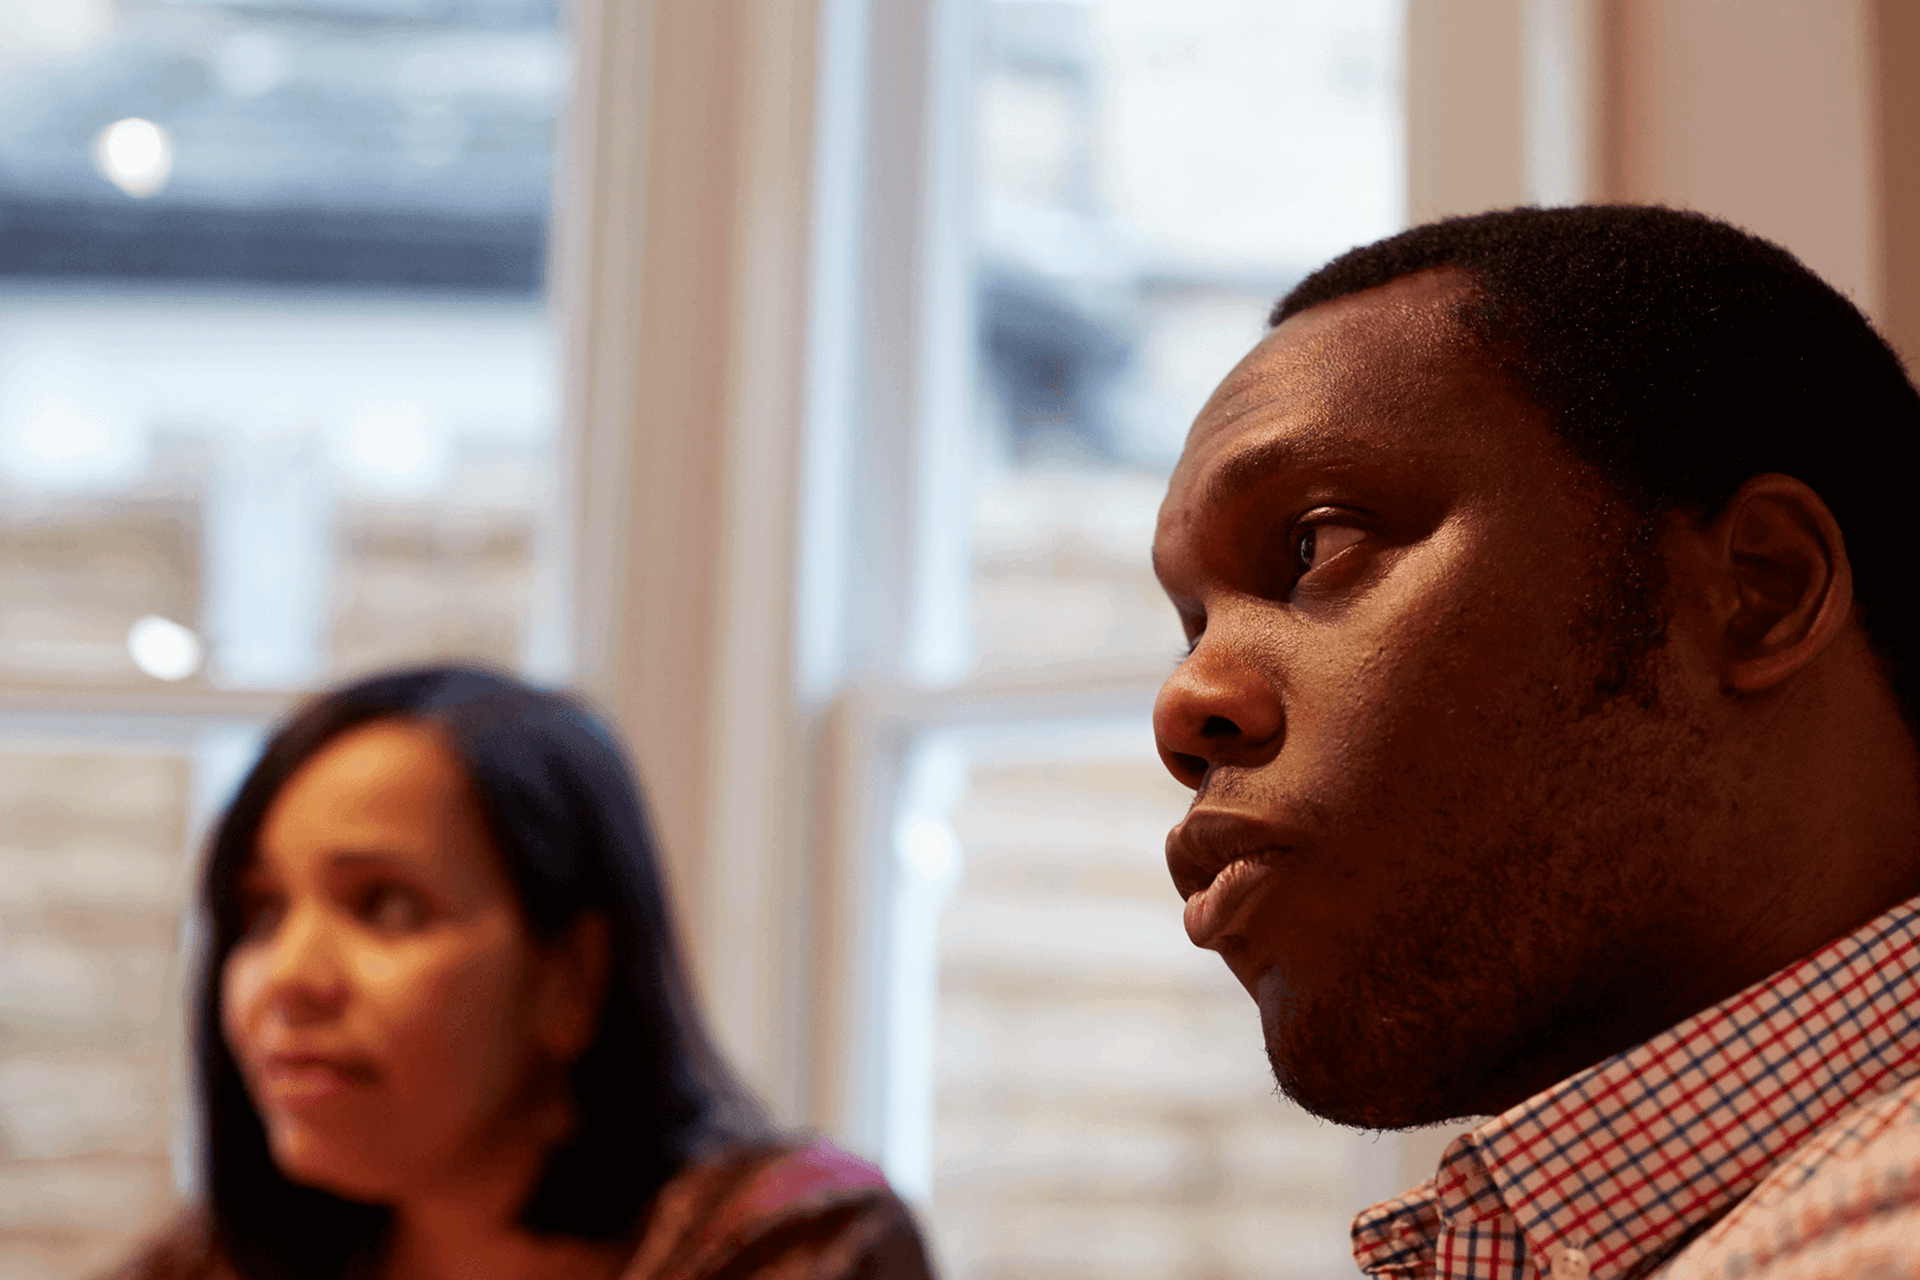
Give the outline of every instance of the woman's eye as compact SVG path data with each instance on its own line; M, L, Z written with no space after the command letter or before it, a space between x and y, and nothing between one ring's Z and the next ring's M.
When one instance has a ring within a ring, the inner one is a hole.
M1349 526L1327 524L1309 527L1299 532L1295 550L1300 573L1309 572L1328 559L1365 537L1363 530Z
M362 901L360 915L368 925L381 932L407 932L418 928L425 923L427 912L425 902L418 892L401 885L379 884L369 889Z

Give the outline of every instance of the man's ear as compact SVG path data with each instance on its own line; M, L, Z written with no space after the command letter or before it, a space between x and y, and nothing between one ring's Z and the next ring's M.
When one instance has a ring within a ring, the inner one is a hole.
M1838 524L1821 498L1805 482L1770 472L1743 484L1707 530L1721 584L1715 594L1715 612L1722 631L1722 679L1729 692L1756 693L1774 687L1808 664L1842 632L1852 617L1853 598L1850 566Z
M538 998L536 1035L555 1061L571 1063L592 1045L605 995L611 961L608 923L602 912L586 911L547 949Z

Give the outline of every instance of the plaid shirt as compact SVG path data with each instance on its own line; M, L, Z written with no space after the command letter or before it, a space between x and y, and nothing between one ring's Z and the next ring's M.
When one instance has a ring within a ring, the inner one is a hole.
M1356 1260L1372 1276L1491 1280L1635 1280L1667 1264L1671 1280L1713 1277L1920 1276L1920 899L1915 899L1747 990L1634 1048L1587 1069L1452 1142L1434 1180L1360 1214L1352 1226Z

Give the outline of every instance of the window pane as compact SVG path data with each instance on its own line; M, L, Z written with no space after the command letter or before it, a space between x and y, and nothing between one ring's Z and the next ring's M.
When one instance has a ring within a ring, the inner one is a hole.
M1395 229L1401 207L1397 0L1213 0L1178 6L1143 0L982 0L983 50L977 101L979 200L977 265L983 473L974 511L976 664L985 669L1073 662L1164 663L1179 651L1179 634L1146 565L1155 509L1188 425L1213 387L1259 337L1274 297L1326 257Z
M291 0L245 5L207 0L25 0L0 21L0 586L0 683L99 685L182 678L233 687L299 687L400 659L455 653L514 665L529 658L557 409L555 358L541 291L553 137L568 63L552 0Z
M1148 563L1155 515L1187 428L1213 388L1261 336L1273 300L1327 257L1395 230L1401 216L1399 0L1195 0L976 0L981 38L976 97L979 456L972 529L973 676L1019 671L1039 690L1048 671L1137 690L1142 701L1185 647ZM1358 1207L1400 1189L1405 1142L1376 1144L1318 1122L1274 1096L1254 1008L1217 959L1188 945L1161 849L1188 796L1161 768L1144 718L1107 731L1007 732L998 748L976 752L954 819L966 866L941 923L932 1168L934 1229L955 1278L1351 1275L1347 1225Z
M194 1172L185 1133L177 947L193 859L184 854L257 750L261 727L190 712L112 719L82 693L185 685L296 691L377 666L445 654L563 673L552 545L557 362L543 298L550 176L569 59L554 0L10 0L0 5L0 728L0 1103L0 1275L38 1278L96 1275L165 1212ZM185 706L251 705L210 694Z

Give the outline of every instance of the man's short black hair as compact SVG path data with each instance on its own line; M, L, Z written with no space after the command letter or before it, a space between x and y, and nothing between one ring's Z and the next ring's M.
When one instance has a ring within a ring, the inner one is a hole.
M1879 652L1910 725L1920 723L1920 639L1910 598L1917 550L1912 470L1898 458L1920 443L1920 400L1899 359L1855 305L1779 246L1701 214L1658 206L1595 206L1497 211L1429 223L1346 253L1307 277L1272 309L1271 325L1312 307L1425 270L1452 268L1467 274L1473 286L1457 315L1466 335L1553 418L1564 441L1646 515L1680 512L1710 521L1745 480L1768 471L1794 476L1818 492L1839 522L1853 569L1858 614Z

